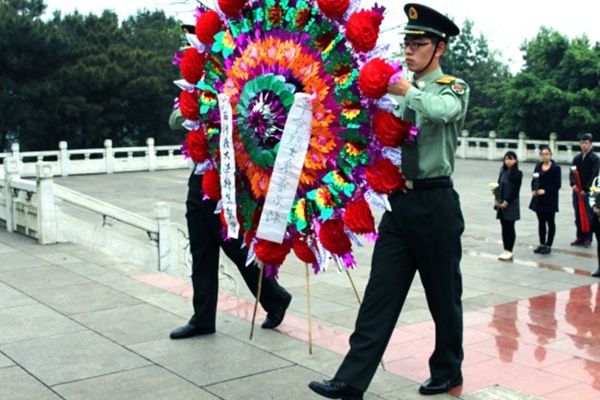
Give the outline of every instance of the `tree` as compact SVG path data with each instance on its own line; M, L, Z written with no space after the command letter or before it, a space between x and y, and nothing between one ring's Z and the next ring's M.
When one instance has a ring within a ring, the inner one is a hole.
M466 20L461 29L461 34L456 38L450 40L448 50L442 58L442 67L444 72L461 78L469 84L470 90L469 110L465 122L465 128L475 135L482 135L491 130L497 130L501 115L499 110L506 87L511 78L507 65L497 60L499 53L490 49L487 39L481 33L477 38L473 33L473 21Z
M530 138L547 139L549 132L557 132L560 139L567 140L576 140L580 134L588 132L598 132L600 128L600 55L598 42L593 48L585 36L571 40L552 29L542 28L534 39L524 42L521 48L524 52L525 65L508 86L502 109L500 129L504 135L513 135L522 129Z
M43 0L0 0L0 50L3 56L0 62L0 82L3 88L0 98L0 149L8 147L9 141L19 141L23 150L49 149L56 148L59 141L64 140L72 147L101 147L104 139L111 138L118 145L142 145L146 137L153 136L160 143L173 143L177 136L169 130L167 122L176 88L171 83L178 73L171 63L172 52L180 43L179 24L172 18L167 18L162 11L143 11L120 24L115 12L107 11L98 16L91 14L86 16L76 13L64 16L57 12L47 23L39 19L45 7Z

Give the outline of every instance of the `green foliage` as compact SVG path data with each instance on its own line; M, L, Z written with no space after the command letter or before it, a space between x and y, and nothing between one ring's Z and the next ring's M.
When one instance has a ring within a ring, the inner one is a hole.
M9 147L10 142L18 140L23 150L55 149L61 140L66 140L71 148L101 147L104 139L111 138L116 146L142 145L146 137L154 137L159 145L179 142L179 134L170 131L167 123L176 89L171 82L179 73L170 61L174 49L181 45L178 22L159 11L142 11L120 23L115 13L106 10L102 15L58 14L45 21L41 17L46 7L43 0L0 0L0 147L0 151ZM571 39L551 29L542 28L537 36L522 45L525 63L523 70L513 76L483 35L473 35L473 22L466 20L460 36L452 41L442 61L444 72L466 80L471 89L470 106L465 125L472 135L486 135L489 130L496 130L500 136L515 137L520 130L532 138L547 139L549 132L558 132L560 140L574 140L583 132L600 133L600 43L592 44L586 36Z
M120 24L116 14L107 10L101 15L83 15L76 13L64 16L57 13L48 22L40 19L45 7L43 0L0 0L0 51L3 55L0 64L0 82L3 88L0 94L0 150L7 147L10 141L19 141L23 150L54 149L62 139L72 148L101 147L104 139L111 138L116 146L142 145L147 137L154 137L158 144L172 144L180 139L169 130L167 122L176 88L171 84L178 72L170 63L173 50L180 45L180 36L177 22L160 11L142 11Z
M442 60L442 67L445 73L458 77L466 81L470 87L470 100L469 109L465 123L465 129L469 130L471 135L486 135L491 130L497 130L501 115L499 109L503 100L503 94L511 76L506 65L497 60L498 53L490 49L487 39L482 35L476 37L473 33L473 22L466 20L458 37L449 43L448 49Z
M585 36L570 40L565 36L551 29L542 28L536 37L522 45L521 49L524 53L525 67L510 82L505 93L501 110L502 115L499 126L500 134L513 136L519 131L525 131L530 138L547 139L549 132L557 132L559 140L576 140L579 135L588 132L598 134L600 130L600 49L598 42L593 48Z

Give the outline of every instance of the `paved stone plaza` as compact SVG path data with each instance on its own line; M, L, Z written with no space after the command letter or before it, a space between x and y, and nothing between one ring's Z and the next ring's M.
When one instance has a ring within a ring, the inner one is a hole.
M254 340L248 340L253 299L241 281L237 288L229 280L223 281L216 335L173 342L167 337L171 329L186 322L191 312L191 286L185 279L162 274L74 244L39 246L35 241L0 229L0 399L7 399L153 399L299 400L319 398L306 387L310 380L330 378L341 361L356 316L357 302L347 276L332 269L325 274L311 277L314 354L308 354L305 268L292 259L281 270L280 281L294 296L289 313L278 331L255 330ZM495 260L501 249L499 224L495 219L488 183L496 180L500 162L458 161L455 179L466 221L462 267L464 284L465 340L464 385L448 395L433 396L437 399L498 400L525 399L600 399L600 280L587 276L597 265L595 243L591 249L569 247L574 235L573 213L565 165L561 195L561 211L557 216L557 235L552 255L535 255L532 251L537 244L537 220L527 208L533 164L524 165L524 184L521 193L521 220L518 224L514 263L503 263ZM384 360L386 371L379 370L365 399L409 400L425 398L417 394L418 385L428 377L427 359L433 348L433 328L422 287L416 278ZM55 180L60 184L143 215L152 216L154 202L164 201L170 204L173 222L184 223L187 170L70 177ZM371 245L356 250L359 267L352 273L361 294L367 282ZM120 229L119 223L103 229Z

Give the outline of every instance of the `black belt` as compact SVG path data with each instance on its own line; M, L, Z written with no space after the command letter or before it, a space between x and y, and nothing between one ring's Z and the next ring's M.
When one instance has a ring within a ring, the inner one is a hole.
M453 188L453 180L449 177L436 177L434 178L430 178L410 180L406 180L406 188L409 190L428 190L440 188Z

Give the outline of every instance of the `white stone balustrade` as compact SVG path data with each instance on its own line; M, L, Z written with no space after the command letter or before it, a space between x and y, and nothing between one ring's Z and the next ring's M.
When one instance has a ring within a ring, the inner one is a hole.
M52 178L55 171L50 163L36 163L36 181L23 179L19 175L19 164L16 158L9 157L4 159L4 173L0 180L0 226L4 223L8 232L18 232L37 239L43 245L61 242L74 242L110 253L137 264L154 267L159 270L181 275L189 275L189 256L181 253L187 251L187 236L180 233L186 230L170 222L170 208L165 202L155 203L155 219L147 218L54 183ZM115 230L110 228L111 224L106 224L106 220L117 221L133 228L133 235L123 229ZM64 212L66 207L76 208L84 211L87 216L83 217L77 213Z
M10 152L0 153L0 164L9 157L17 160L19 177L36 177L36 163L43 162L51 165L53 176L63 176L89 174L109 174L123 172L149 171L186 168L191 166L191 162L180 155L180 145L156 146L153 138L147 138L146 146L113 148L112 140L104 140L104 148L94 149L81 149L69 150L67 142L59 142L59 150L53 151L21 152L19 143L12 143ZM538 149L540 145L548 145L553 151L555 160L560 163L570 163L573 157L579 150L579 143L575 141L557 141L557 133L550 133L547 140L532 140L527 138L525 132L520 132L517 139L498 138L495 131L490 131L487 137L470 137L468 130L463 130L458 139L457 157L464 159L477 159L500 160L507 150L515 151L521 161L538 161ZM600 144L594 149L600 152ZM0 168L0 175L4 174L4 169Z
M104 140L104 148L90 149L79 149L69 150L67 142L63 141L59 142L59 149L55 151L44 151L22 152L18 143L12 143L10 152L0 153L0 164L9 157L17 160L19 177L36 177L36 164L42 162L50 164L53 176L60 176L64 177L72 175L95 174L109 174L123 172L149 171L186 168L191 166L190 161L186 160L181 156L180 145L156 146L153 138L147 138L147 146L114 148L111 140ZM0 169L0 176L4 171Z

